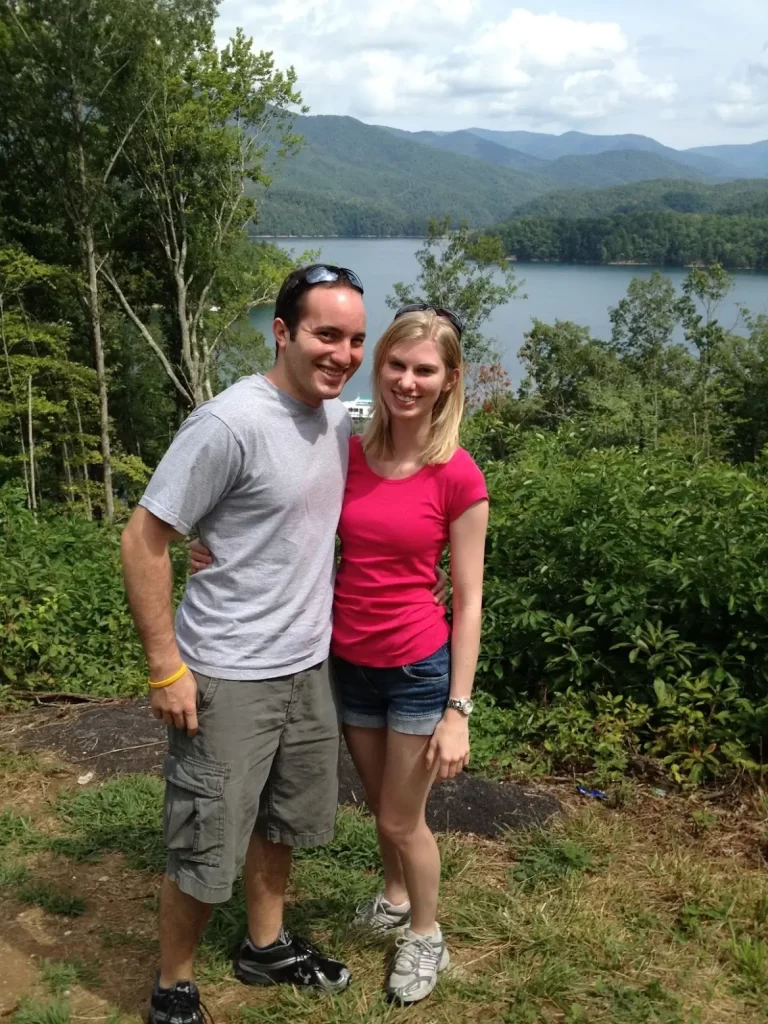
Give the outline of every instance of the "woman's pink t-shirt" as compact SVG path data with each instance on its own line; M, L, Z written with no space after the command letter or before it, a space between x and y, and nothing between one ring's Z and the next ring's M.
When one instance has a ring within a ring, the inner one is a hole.
M374 473L367 464L359 435L350 439L350 458L344 499L338 530L342 545L342 556L334 588L332 653L357 665L387 668L410 664L428 657L443 645L450 635L445 609L434 603L435 570L449 538L449 524L477 501L489 498L483 474L466 450L458 449L447 463L427 466L406 479L385 479Z

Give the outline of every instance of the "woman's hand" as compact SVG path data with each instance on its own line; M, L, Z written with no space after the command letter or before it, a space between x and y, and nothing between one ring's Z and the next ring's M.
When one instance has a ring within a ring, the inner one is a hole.
M434 598L435 604L442 606L446 606L448 602L448 577L443 569L438 566L436 568L436 582L432 589L432 593Z
M207 568L213 563L213 557L209 549L198 539L194 539L189 545L188 554L188 568L190 575Z
M470 756L469 727L468 718L453 709L448 709L435 731L428 748L426 757L427 769L431 770L437 761L439 766L435 781L441 781L453 778L469 764Z

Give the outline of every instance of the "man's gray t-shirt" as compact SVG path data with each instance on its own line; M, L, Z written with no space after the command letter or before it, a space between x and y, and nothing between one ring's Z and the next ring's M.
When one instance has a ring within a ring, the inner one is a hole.
M190 577L176 617L176 635L181 654L190 668L205 675L235 680L256 680L292 674L323 661L329 654L335 558L335 538L347 472L350 422L344 405L337 399L313 408L285 394L260 374L241 379L212 400L197 408L184 422L154 474L139 504L186 536L194 527L214 555L214 565Z

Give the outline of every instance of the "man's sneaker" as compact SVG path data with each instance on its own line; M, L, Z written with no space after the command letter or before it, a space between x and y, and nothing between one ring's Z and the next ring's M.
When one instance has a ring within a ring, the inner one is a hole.
M411 908L409 902L398 908L386 900L383 894L379 894L370 901L357 907L356 914L351 925L353 929L366 932L375 936L380 936L407 927L410 923Z
M440 930L435 937L419 935L408 929L397 941L397 949L393 969L387 982L387 993L390 999L406 1004L419 1001L427 997L437 985L438 974L449 966L450 957Z
M300 938L292 936L287 930L282 929L279 938L273 945L260 949L254 946L247 937L241 948L234 969L236 977L246 985L270 985L283 984L319 988L331 993L342 992L349 984L352 978L349 970L342 962L323 955L314 945Z
M213 1024L210 1014L200 1000L198 987L191 981L178 982L169 988L160 988L158 972L153 989L148 1017L148 1024Z

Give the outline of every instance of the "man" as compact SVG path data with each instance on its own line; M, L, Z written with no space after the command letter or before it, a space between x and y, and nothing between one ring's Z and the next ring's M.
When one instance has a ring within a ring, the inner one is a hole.
M163 830L169 855L160 898L160 965L151 1000L149 1024L202 1024L198 989L192 980L194 954L213 906L229 899L236 873L243 862L249 927L234 968L244 984L287 983L341 992L350 982L348 969L283 928L283 909L293 847L320 845L332 838L337 800L338 717L328 669L336 532L346 475L350 424L338 395L362 361L365 326L362 284L352 271L320 263L291 273L280 288L275 310L276 364L269 373L245 378L193 412L176 435L122 536L123 563L128 599L149 662L153 713L170 726ZM169 543L195 529L215 554L214 566L190 579L173 628Z

